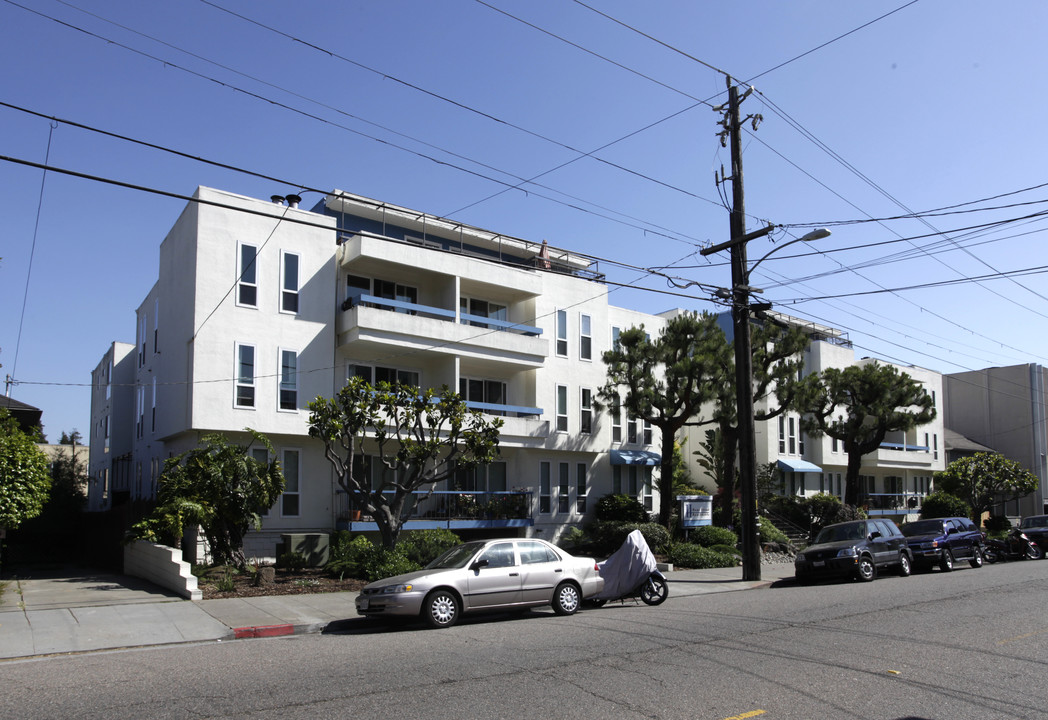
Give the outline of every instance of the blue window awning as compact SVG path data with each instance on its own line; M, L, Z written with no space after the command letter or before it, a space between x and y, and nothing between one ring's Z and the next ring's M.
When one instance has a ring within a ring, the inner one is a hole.
M616 450L614 449L610 451L612 465L643 465L656 466L661 465L661 455L650 451L628 450Z
M822 472L821 468L809 462L800 459L792 458L786 459L778 459L777 464L778 468L784 470L794 472Z

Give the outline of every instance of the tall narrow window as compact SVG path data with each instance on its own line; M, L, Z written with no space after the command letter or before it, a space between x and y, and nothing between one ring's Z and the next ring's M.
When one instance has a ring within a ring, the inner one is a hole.
M788 451L791 455L796 454L797 447L796 428L796 420L793 416L787 418L788 424Z
M582 388L580 402L580 433L590 434L592 430L592 391L587 388Z
M288 350L280 350L280 357L279 410L297 410L297 381L298 377L297 364L297 352Z
M300 513L300 498L301 494L300 483L300 454L298 450L284 450L282 454L282 469L285 481L285 488L281 498L281 515L285 517L297 517Z
M643 419L643 444L649 445L653 444L653 431L651 422L647 419Z
M137 412L136 435L139 438L143 437L144 433L144 417L145 395L145 387L141 385L138 385L137 400Z
M578 463L576 467L576 512L584 515L587 509L586 503L587 495L587 476L588 470L585 463Z
M568 390L567 386L561 385L556 385L556 430L562 432L567 432L568 428Z
M623 493L623 484L622 471L624 466L620 465L612 465L613 474L612 493L618 495Z
M237 359L235 405L239 407L255 407L255 348L251 345L236 344Z
M592 355L591 317L585 314L580 314L580 358L584 360L592 360Z
M139 343L138 366L143 367L145 358L146 346L147 318L145 313L143 313L140 318L139 335Z
M649 512L653 510L653 485L652 476L653 470L650 466L646 466L641 469L641 487L642 503L645 509Z
M780 454L786 454L786 441L785 418L782 414L778 418L778 450Z
M637 426L638 422L637 419L627 415L627 443L638 443L638 438Z
M540 463L540 482L539 513L549 514L551 511L551 462L544 461Z
M156 418L157 396L157 379L155 375L152 380L152 391L151 414L151 432L156 432Z
M281 311L291 313L297 313L299 308L299 255L293 253L283 252L282 257L282 278Z
M611 329L612 341L612 349L617 351L620 350L620 344L619 340L621 329L618 327L613 326Z
M242 306L257 307L257 289L256 246L241 243L240 249L237 304Z
M612 401L611 411L612 427L612 441L618 443L622 441L622 420L621 405L617 396Z
M154 313L153 336L154 346L153 350L154 354L159 353L158 335L159 325L159 300L155 298L154 307Z
M556 354L561 357L567 357L568 353L567 312L563 310L558 310L556 314Z
M570 509L570 467L569 463L559 463L558 505L558 513L568 513Z

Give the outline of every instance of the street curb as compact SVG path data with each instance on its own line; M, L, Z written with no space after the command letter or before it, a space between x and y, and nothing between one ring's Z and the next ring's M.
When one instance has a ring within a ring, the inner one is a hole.
M273 637L291 635L295 633L295 629L293 625L289 624L280 624L276 625L239 627L241 628L233 628L233 635L235 639Z

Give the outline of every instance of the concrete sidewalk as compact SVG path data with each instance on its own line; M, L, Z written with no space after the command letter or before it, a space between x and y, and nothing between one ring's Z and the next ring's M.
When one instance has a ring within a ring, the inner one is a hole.
M74 577L54 575L9 580L0 600L0 660L111 649L322 632L333 623L356 619L353 593L324 593L190 602L129 576L93 574ZM794 577L792 563L762 565L762 581L743 581L741 567L707 570L681 570L667 573L671 598L765 587L778 580Z

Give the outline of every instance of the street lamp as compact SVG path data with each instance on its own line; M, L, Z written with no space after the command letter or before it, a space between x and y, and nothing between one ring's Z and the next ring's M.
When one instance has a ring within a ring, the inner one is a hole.
M736 407L738 425L741 522L740 536L742 547L743 580L760 580L760 552L758 533L755 445L755 424L753 406L753 384L749 297L751 292L764 292L749 285L749 274L764 260L775 252L795 243L824 238L830 235L830 231L824 228L815 230L774 248L751 266L746 261L746 242L770 233L775 226L769 225L763 229L736 237L726 242L703 250L700 254L707 255L726 249L732 250L732 308L736 378Z

